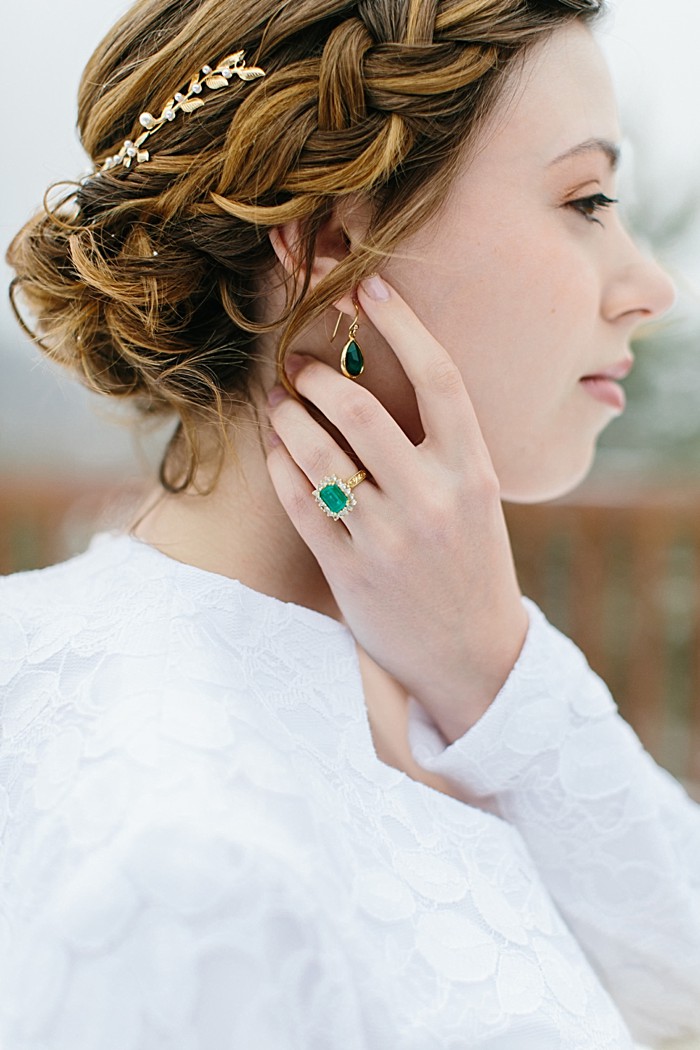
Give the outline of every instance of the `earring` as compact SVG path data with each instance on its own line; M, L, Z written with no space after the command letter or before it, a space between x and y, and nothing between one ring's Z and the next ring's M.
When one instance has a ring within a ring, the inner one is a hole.
M355 317L349 327L348 338L341 352L340 361L340 367L343 374L348 378L355 379L364 371L364 359L362 351L355 337L359 326L359 303L354 296L352 300L355 308ZM342 310L339 315L331 341L335 339L343 315Z

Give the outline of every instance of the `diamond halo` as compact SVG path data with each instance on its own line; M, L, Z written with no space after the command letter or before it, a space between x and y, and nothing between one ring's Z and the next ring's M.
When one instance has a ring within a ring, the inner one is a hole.
M351 488L345 481L334 474L323 478L312 493L317 502L326 515L336 520L345 516L357 505L357 501L352 492ZM338 489L345 495L346 499L345 503L339 510L335 511L327 504L322 495L323 490L330 488L334 488Z

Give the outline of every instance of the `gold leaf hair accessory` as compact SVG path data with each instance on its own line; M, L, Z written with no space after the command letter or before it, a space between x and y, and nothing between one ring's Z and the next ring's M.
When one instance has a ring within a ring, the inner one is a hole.
M245 51L241 50L225 57L214 67L205 64L190 80L187 88L177 92L164 103L159 118L146 111L140 114L139 122L145 130L134 140L126 139L119 152L107 158L93 174L98 174L121 165L129 169L133 163L142 163L150 160L150 152L143 147L147 139L154 134L166 123L174 120L179 112L192 113L204 106L205 100L200 97L204 85L209 89L216 90L228 86L235 75L244 81L251 81L265 76L265 71L257 67L246 67L244 57Z
M565 5L579 11L589 10L595 12L601 9L603 0L561 0Z

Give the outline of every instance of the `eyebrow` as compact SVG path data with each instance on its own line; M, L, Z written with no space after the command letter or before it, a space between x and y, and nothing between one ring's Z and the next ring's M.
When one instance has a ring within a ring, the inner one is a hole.
M620 148L612 142L606 139L596 138L592 138L575 146L551 161L549 166L553 166L573 157L596 151L601 152L606 156L610 163L610 166L613 171L617 169L620 159Z

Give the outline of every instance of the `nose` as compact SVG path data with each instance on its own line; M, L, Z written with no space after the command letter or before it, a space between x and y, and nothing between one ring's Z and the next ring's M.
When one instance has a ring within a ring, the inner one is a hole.
M659 319L674 306L677 296L677 289L670 276L662 266L639 246L626 230L621 230L622 243L609 281L605 304L606 317L612 321L628 321L632 324Z

